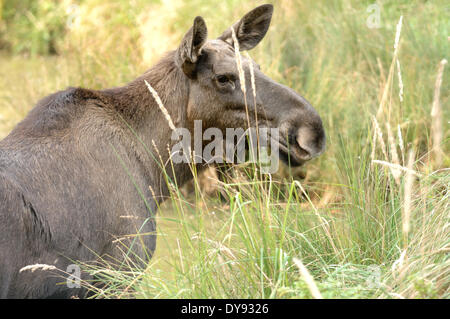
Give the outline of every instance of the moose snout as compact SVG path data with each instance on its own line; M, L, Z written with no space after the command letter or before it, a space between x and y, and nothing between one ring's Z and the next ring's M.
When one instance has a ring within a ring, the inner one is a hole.
M321 123L317 123L314 125L305 125L299 128L294 132L295 136L295 141L299 149L298 155L302 160L307 161L318 156L324 152L326 143L325 135L324 130Z

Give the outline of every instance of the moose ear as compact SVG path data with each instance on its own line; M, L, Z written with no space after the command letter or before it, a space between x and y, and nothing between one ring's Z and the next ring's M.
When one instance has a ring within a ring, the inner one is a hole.
M194 20L193 26L190 29L185 35L179 47L176 52L175 59L176 64L183 69L183 70L187 76L191 77L195 71L195 67L201 52L202 47L206 41L207 37L207 29L206 24L203 18L198 15Z
M270 4L266 4L258 7L247 13L242 19L235 23L218 38L231 44L233 44L231 28L233 28L236 34L236 37L239 43L240 50L249 50L255 47L264 37L269 27L273 11L273 6Z

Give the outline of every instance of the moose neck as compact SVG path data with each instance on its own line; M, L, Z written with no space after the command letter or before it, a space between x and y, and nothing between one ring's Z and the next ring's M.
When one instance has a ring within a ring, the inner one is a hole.
M156 91L164 107L167 111L176 128L190 127L185 116L189 97L189 84L185 74L174 64L174 52L170 52L155 65L140 77L123 87L104 91L110 93L114 98L114 106L117 111L133 131L136 146L135 150L137 154L141 154L140 159L151 177L154 191L164 193L156 195L166 195L168 191L162 169L163 165L170 179L176 178L177 184L180 185L187 181L192 174L189 165L184 163L176 164L171 163L169 159L169 151L176 142L171 139L172 132L166 116L147 86L145 80Z

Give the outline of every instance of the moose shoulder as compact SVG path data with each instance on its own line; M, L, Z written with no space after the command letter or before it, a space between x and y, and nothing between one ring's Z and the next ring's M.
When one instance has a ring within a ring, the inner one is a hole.
M156 243L154 216L158 202L168 195L167 185L162 177L160 163L167 163L169 159L167 148L172 146L171 130L163 113L146 85L145 80L157 91L175 126L193 130L194 120L203 120L203 130L213 127L223 130L257 125L280 129L278 142L280 157L293 165L299 165L323 152L325 145L325 137L320 117L306 100L291 89L275 82L263 74L252 60L243 58L244 73L248 73L250 65L254 66L257 97L247 102L249 118L246 117L245 103L234 55L232 31L227 29L218 39L207 40L207 28L203 19L198 16L177 49L166 54L158 63L137 79L122 87L97 91L79 88L70 88L43 98L0 144L0 298L32 298L85 296L82 288L70 288L65 283L68 266L76 261L91 262L101 259L121 261L125 251L138 263L145 264L153 253ZM260 42L268 30L273 10L272 5L262 5L249 12L232 26L241 49L250 50ZM166 172L181 184L191 177L189 165L181 162ZM151 150L158 152L158 159L150 155ZM81 273L82 279L89 279L87 274Z

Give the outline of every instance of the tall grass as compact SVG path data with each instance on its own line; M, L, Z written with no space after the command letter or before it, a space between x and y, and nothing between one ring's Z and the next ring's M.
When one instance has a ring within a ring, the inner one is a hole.
M308 99L322 117L327 135L327 150L320 158L308 164L302 178L286 174L263 175L253 174L254 167L243 164L228 173L227 182L216 180L222 199L205 194L194 168L193 193L187 194L173 181L167 179L171 195L158 212L158 242L156 254L146 269L115 270L112 264L90 270L107 286L95 290L101 297L174 298L312 298L366 298L446 298L450 297L449 174L448 140L449 94L448 69L440 64L448 52L448 27L445 1L378 1L381 15L380 27L372 29L366 25L370 1L274 1L275 10L271 28L263 42L250 54L270 77L293 88ZM106 22L108 8L128 6L125 2L118 1L108 4L101 1L86 0L80 4L86 15L62 41L61 56L42 67L37 57L20 67L20 58L1 58L0 112L3 136L38 98L68 85L82 85L96 88L119 85L136 77L156 58L147 53L175 47L197 14L205 17L211 36L218 35L257 3L226 1L219 5L197 0L146 4L137 0L139 10L132 10L119 16L131 23L109 22L97 36L85 36L93 27L86 18L93 16ZM155 11L163 13L169 28L161 28L162 19L152 19Z

